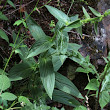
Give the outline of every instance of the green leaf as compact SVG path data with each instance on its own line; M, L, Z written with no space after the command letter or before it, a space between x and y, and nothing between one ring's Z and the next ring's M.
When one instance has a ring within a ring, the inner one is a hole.
M51 38L47 36L47 37L40 39L33 44L30 51L28 56L27 57L27 58L35 56L41 53L46 51L54 45L54 43Z
M16 8L16 7L12 1L10 0L8 0L7 3L13 7Z
M79 15L77 13L75 16L71 16L70 18L71 22L74 22L78 20Z
M46 5L46 7L51 14L60 21L61 21L67 25L70 21L69 17L63 12L59 10L58 9L48 5Z
M81 35L82 38L82 26L81 26L77 28L76 27L76 31Z
M5 100L12 101L16 99L17 98L14 94L7 92L5 92L1 94L2 99Z
M103 91L109 91L110 93L110 74L107 74L105 77L105 78L102 83L101 93Z
M86 18L90 18L90 17L85 8L82 6L83 12Z
M92 13L98 17L102 16L101 15L99 12L92 8L93 7L88 6L89 8L92 12Z
M3 20L8 20L8 19L0 10L0 19Z
M98 90L99 86L99 83L97 79L91 79L87 86L86 85L85 89L94 90Z
M77 50L81 48L83 46L75 43L68 43L68 50L79 51Z
M8 37L2 29L0 29L0 37L5 40L9 43L9 41Z
M10 87L10 82L9 78L5 75L0 75L0 88L3 92L4 91Z
M25 13L26 19L27 17L26 22L28 27L32 35L36 41L45 37L47 36L45 34L39 25L29 16L27 15L29 14Z
M85 69L81 67L79 67L76 69L76 73L77 72L89 73L90 72Z
M31 66L26 63L21 63L19 64L18 64L12 67L10 71L8 72L10 80L13 81L21 80L22 79L30 76L31 74L32 76L33 71L32 67L29 67Z
M95 22L94 25L94 29L97 36L98 34L98 22Z
M77 107L73 110L87 110L87 108L83 106L82 107L81 105Z
M3 69L0 69L0 74L1 76L3 72L5 75L9 75L5 72L4 71Z
M32 104L27 97L23 96L21 96L18 98L18 102L22 103L20 102L22 102L27 105L31 105Z
M58 89L63 91L74 96L78 98L85 99L83 97L75 85L67 78L59 73L56 72L56 75L55 80L56 78L55 84Z
M12 25L16 26L15 25L19 26L23 21L22 20L18 20Z
M100 93L99 102L99 103L101 107L101 109L105 107L109 102L109 95L108 91L104 91Z
M52 63L52 60L49 58L40 58L39 62L40 60L40 76L44 87L49 97L52 99L53 89L54 91L55 79L55 75Z
M63 64L67 57L66 55L52 55L52 59L54 70L54 71L58 71Z
M68 94L64 92L58 90L54 90L53 95L53 100L57 102L65 104L71 106L76 107L80 105L80 104L75 98Z
M83 25L82 24L79 19L78 21L77 19L77 21L69 23L67 27L70 28L70 27L75 28L77 28Z

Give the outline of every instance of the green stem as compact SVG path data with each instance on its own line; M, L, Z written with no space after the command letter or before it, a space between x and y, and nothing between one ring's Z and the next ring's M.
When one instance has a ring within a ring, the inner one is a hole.
M52 1L53 0L49 0L47 3L40 7L38 9L42 8L46 5Z
M100 82L98 94L98 98L96 100L95 110L97 110L98 109L99 99L102 86L102 83L105 78L105 77L107 74L107 72L110 66L110 61L109 61L106 66L106 68L105 66L106 70L104 72Z
M74 2L72 0L72 2L67 14L68 15L72 7Z
M6 5L8 0L6 0L5 4L2 9L2 11L3 11Z
M11 58L15 50L13 46L12 51L10 55L6 64L2 73L3 74L5 74L5 71ZM16 38L14 43L14 47L17 40L20 33L21 28L20 28Z
M17 109L21 109L23 107L13 107L15 108L5 109L8 110L12 110Z
M13 49L10 55L6 64L2 73L2 74L6 74L5 73L4 71L5 71L8 64L14 52Z
M26 21L30 15L34 12L34 9L33 9L29 15L28 14L27 19L26 17L24 21ZM38 0L34 8L36 7L37 7L39 0Z

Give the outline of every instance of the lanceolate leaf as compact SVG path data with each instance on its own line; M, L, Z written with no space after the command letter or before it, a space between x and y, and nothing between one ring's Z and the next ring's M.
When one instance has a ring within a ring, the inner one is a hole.
M42 29L41 28L29 15L29 18L27 13L25 13L26 19L27 17L26 22L28 27L32 35L36 41L39 39L41 39L45 37L46 36Z
M91 7L89 5L89 9L93 12L92 13L98 17L102 16L101 15L100 13Z
M10 86L10 82L9 78L5 75L0 75L0 90L4 91L5 90L9 88Z
M7 0L8 4L9 4L13 7L16 8L14 4L11 0Z
M17 98L14 94L7 92L3 93L2 92L1 96L3 100L13 101L14 100Z
M35 56L41 53L46 51L53 46L54 43L50 37L46 36L45 38L40 39L34 43L34 44L31 48L30 52L28 53L30 53L27 57L27 58Z
M91 79L89 83L88 84L85 89L92 90L98 90L99 86L99 83L97 79Z
M46 5L46 7L51 14L60 21L65 22L63 23L68 24L70 20L68 16L63 12L59 10L58 9L48 5Z
M78 21L72 22L67 26L68 28L72 27L73 28L77 28L83 25L82 24L80 21L81 20L76 20Z
M94 25L94 29L97 36L98 34L98 22L95 22Z
M40 60L40 76L44 87L47 93L52 100L53 89L54 91L55 79L55 75L53 67L51 58L40 58L39 62Z
M31 74L32 76L33 71L32 67L29 67L31 66L26 63L20 63L22 64L18 64L11 68L11 69L8 74L9 74L9 77L11 81L21 80L22 79L30 76Z
M68 94L64 92L58 90L54 90L53 95L53 100L57 102L65 104L71 106L76 107L80 105L80 104L75 98Z
M8 37L3 30L0 29L0 37L5 40L9 43L9 41Z
M71 16L70 18L71 22L77 21L78 20L78 16L80 15L76 14L75 16Z
M8 20L8 19L0 10L0 19L3 20Z
M101 92L104 91L109 91L110 93L110 74L108 74L107 76L106 74L104 81L103 79L102 85Z
M90 18L90 17L85 8L83 7L82 6L83 12L86 18Z
M52 58L53 65L54 69L54 71L58 71L63 64L65 60L67 57L66 55L53 55Z
M75 85L67 78L59 73L56 72L56 75L55 80L56 78L55 84L57 88L63 91L76 97L79 98L83 99L83 97Z
M20 96L18 99L19 102L21 103L22 102L27 105L31 105L32 104L27 97L23 96Z
M105 104L106 106L109 102L109 95L108 91L104 91L100 93L99 104L100 102L101 110L104 106L105 108Z
M81 105L77 107L73 110L87 110L87 108L83 106L82 107Z

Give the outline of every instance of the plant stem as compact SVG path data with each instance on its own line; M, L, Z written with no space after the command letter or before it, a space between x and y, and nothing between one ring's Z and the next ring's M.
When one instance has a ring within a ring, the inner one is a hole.
M42 8L46 5L52 1L53 0L49 0L47 3L40 7L38 9Z
M21 109L23 107L16 107L7 109L5 110L12 110L17 109Z
M72 7L74 2L72 0L72 2L67 14L68 15Z
M12 51L10 55L6 64L2 73L3 74L5 74L5 71L8 64L15 50L13 46ZM14 46L20 33L21 28L20 28L16 38L14 44Z
M97 110L98 109L99 99L102 86L102 83L105 78L105 77L110 66L110 61L109 61L106 66L105 68L107 69L105 70L102 78L101 77L101 81L99 87L98 96L96 100L95 110Z

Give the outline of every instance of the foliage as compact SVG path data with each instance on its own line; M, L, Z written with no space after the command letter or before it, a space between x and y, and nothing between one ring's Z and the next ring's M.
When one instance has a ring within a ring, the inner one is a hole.
M46 99L51 100L65 104L73 107L77 110L86 110L87 106L82 105L82 103L78 100L82 100L85 104L85 99L82 95L78 89L69 79L58 72L58 71L63 64L66 59L68 58L72 60L80 65L76 70L76 72L86 73L88 76L90 72L97 77L90 80L85 88L89 91L92 90L96 91L95 96L102 109L109 102L110 82L110 67L109 69L110 63L110 56L106 59L107 63L105 67L104 71L100 76L95 67L90 62L89 56L83 57L78 50L81 46L77 44L73 43L69 43L69 37L68 32L73 29L80 29L86 23L91 23L95 24L95 31L97 35L97 23L101 21L106 16L110 15L110 10L108 10L102 15L90 6L89 8L96 17L92 19L83 6L83 12L86 18L80 19L77 15L70 17L60 10L48 5L45 6L48 10L58 21L54 29L54 33L53 37L46 35L40 26L25 12L26 20L22 19L15 22L14 25L19 25L23 23L24 26L30 30L32 36L35 40L34 44L29 48L23 43L24 39L20 38L18 32L17 36L13 31L13 41L15 42L8 44L12 47L12 51L8 60L4 68L4 70L0 69L0 100L1 108L2 109L10 110L11 109L32 110L39 110L43 109L47 110L51 109L53 110L57 110L57 108L51 107L46 105ZM9 89L14 82L15 85L18 81L22 82L23 78L29 81L28 89L24 85L24 89L30 90L32 94L24 96L20 93L15 95L9 92ZM22 61L18 64L15 64L9 71L5 71L8 64L14 52L18 54ZM3 30L0 30L0 37L4 39L9 43L8 37ZM1 17L0 18L2 20L9 20L2 12L0 12ZM15 8L14 4L9 0L8 3ZM39 56L37 62L33 57L38 55ZM78 34L82 35L82 30L80 30ZM15 101L9 105L8 105L10 101ZM96 103L96 110L97 110L98 103Z

